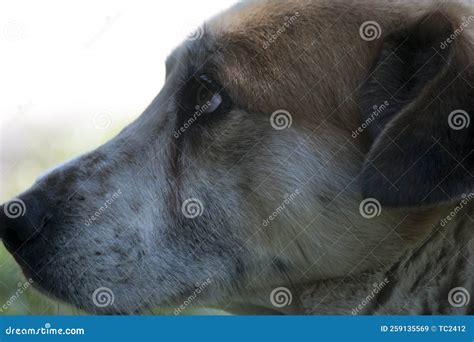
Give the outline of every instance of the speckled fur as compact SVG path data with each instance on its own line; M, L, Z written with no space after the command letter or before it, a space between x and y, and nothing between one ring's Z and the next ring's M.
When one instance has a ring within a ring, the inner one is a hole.
M134 313L153 306L174 308L181 305L198 284L209 278L210 284L195 303L242 313L349 314L369 293L374 282L389 278L388 284L357 314L430 313L459 313L446 305L446 290L452 286L464 286L472 292L473 216L460 216L445 228L435 227L457 201L442 201L428 205L383 206L381 214L371 219L362 217L359 210L365 183L362 172L374 140L366 135L354 140L350 133L360 125L361 113L359 102L361 87L381 52L383 41L391 32L411 25L424 14L433 10L434 5L376 1L254 1L241 3L206 23L202 38L177 48L168 59L166 83L160 93L139 118L108 143L42 176L30 191L39 188L46 189L57 212L37 240L14 253L26 274L34 279L34 284L49 294L95 313ZM178 139L173 136L183 117L181 90L190 68L198 74L209 67L232 100L234 106L224 116L195 124ZM359 27L366 20L378 21L385 32L381 39L370 43L359 38ZM276 286L285 286L293 292L293 303L283 308L273 307L268 296ZM270 124L270 113L283 108L292 114L292 127L278 132ZM181 204L187 198L199 198L204 208L202 216L188 220L181 214ZM115 294L114 304L103 308L93 305L92 295L98 287L109 287ZM284 20L298 12L298 19L265 50L265 35L276 32ZM92 226L83 223L118 189L121 194ZM441 12L456 23L467 8L453 4L441 6ZM262 224L295 189L301 193L268 225ZM471 50L457 50L464 61L472 61ZM468 45L468 31L457 39L456 46Z

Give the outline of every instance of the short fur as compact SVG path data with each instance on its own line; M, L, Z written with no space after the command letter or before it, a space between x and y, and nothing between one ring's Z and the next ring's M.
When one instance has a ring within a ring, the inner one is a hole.
M438 47L473 11L460 4L423 3L418 5L386 1L261 1L240 3L206 23L198 40L185 42L168 57L166 82L160 93L139 118L108 143L43 176L22 198L41 195L56 206L54 214L35 239L23 245L3 232L6 245L36 285L48 293L92 312L131 313L149 306L179 307L200 283L210 278L210 284L198 297L199 304L243 313L352 314L472 313L472 304L456 309L446 300L450 289L461 286L473 293L473 210L471 202L446 226L439 225L465 195L473 192L473 124L463 130L451 130L448 125L448 114L458 108L473 115L473 37L467 29L460 33L446 50ZM228 110L220 116L204 115L180 132L192 115L194 96L188 81L202 74L213 74ZM286 286L294 296L292 302L280 309L269 298L274 287ZM202 215L190 220L182 214L182 204L189 198L198 198L203 204ZM97 307L92 300L94 291L102 286L113 290L115 301L107 307ZM272 112L283 109L292 115L291 127L278 131L270 124ZM85 220L118 189L122 193L93 225L84 225ZM364 198L376 198L381 204L379 215L372 218L362 216L360 206ZM368 41L361 38L360 29L366 21L374 21L381 27L380 38ZM387 101L390 105L366 129L352 137L374 108ZM374 282L387 284L360 309L359 304L372 292ZM267 220L285 202L285 208Z

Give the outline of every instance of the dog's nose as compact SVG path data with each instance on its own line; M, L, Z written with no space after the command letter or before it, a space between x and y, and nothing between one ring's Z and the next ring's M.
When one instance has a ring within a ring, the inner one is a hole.
M1 206L0 219L0 237L8 244L10 239L22 242L32 239L42 230L51 216L48 210L48 202L46 197L41 190L36 190L22 195L7 202Z

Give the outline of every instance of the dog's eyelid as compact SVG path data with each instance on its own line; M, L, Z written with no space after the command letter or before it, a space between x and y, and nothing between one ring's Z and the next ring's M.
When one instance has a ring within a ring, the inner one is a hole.
M210 75L206 74L200 74L196 79L197 83L201 86L205 87L206 88L210 91L214 91L218 87L216 82Z
M214 83L214 79L213 78L210 74L206 73L201 74L199 77L198 77L200 81L204 81L206 83L210 84Z

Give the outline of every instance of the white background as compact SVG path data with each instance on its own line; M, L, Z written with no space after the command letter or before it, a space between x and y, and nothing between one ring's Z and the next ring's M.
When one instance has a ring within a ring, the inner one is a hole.
M43 121L67 117L83 116L98 110L133 113L147 105L160 89L164 78L164 60L173 48L206 19L228 7L234 0L190 1L45 1L20 1L0 2L0 115L4 120L16 118L19 107L23 107L22 119Z

